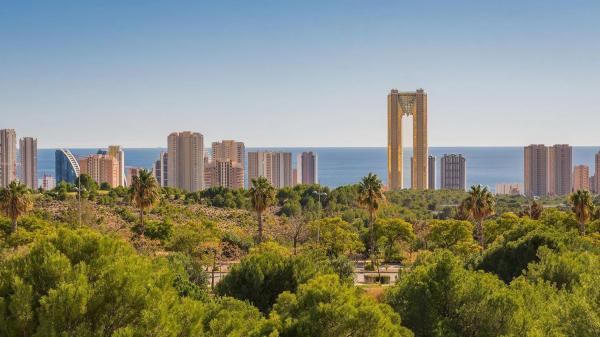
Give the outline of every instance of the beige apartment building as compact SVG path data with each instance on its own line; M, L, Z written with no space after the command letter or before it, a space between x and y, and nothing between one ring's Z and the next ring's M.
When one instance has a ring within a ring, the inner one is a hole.
M586 190L590 191L590 186L589 167L586 165L575 165L573 172L573 191Z
M108 154L116 159L118 163L119 167L118 172L118 176L119 186L128 186L132 182L127 180L125 172L125 156L124 151L122 147L118 145L110 145L108 148Z
M205 166L205 188L222 186L232 189L239 189L244 188L244 168L240 162L220 159L208 162Z
M204 174L205 188L220 186L237 189L245 187L245 147L243 142L239 142L232 140L223 140L222 142L212 142L212 159L210 160L206 156L204 161L205 165Z
M557 144L549 148L548 173L549 182L548 185L548 194L551 195L564 196L570 194L572 190L572 184L573 180L572 175L573 170L572 157L572 147L566 144Z
M168 137L168 163L167 176L168 186L181 189L192 192L198 191L203 189L204 179L204 150L203 135L196 132L185 131L185 132L177 132L171 133Z
M99 184L107 182L111 187L119 186L119 164L116 158L107 154L95 154L80 159L79 162L80 170L81 174L87 174Z
M29 188L34 189L38 189L37 166L37 139L29 137L21 138L19 142L20 162L20 180Z
M248 152L248 186L250 186L252 179L255 179L260 176L265 177L274 187L279 188L292 186L293 182L292 174L293 168L292 170L291 152L285 152L259 151L257 152Z
M548 196L548 183L549 179L548 168L549 170L548 160L549 152L548 147L542 144L533 144L524 148L524 189L525 195L530 197L537 196Z
M498 195L519 195L523 194L523 184L519 183L499 183L501 184L496 184L495 189L495 194Z
M8 186L13 181L17 179L17 154L16 133L14 129L1 129L0 132L0 188Z
M428 188L432 190L435 190L436 186L436 157L434 156L429 156L428 161Z
M318 157L316 153L310 152L304 152L297 155L296 166L296 172L297 176L296 181L297 184L318 184Z
M400 92L396 89L392 89L388 96L388 189L393 190L403 188L403 164L402 121L404 116L412 116L413 120L413 155L411 165L411 186L415 189L428 189L428 162L427 105L427 95L423 89L419 89L414 92Z

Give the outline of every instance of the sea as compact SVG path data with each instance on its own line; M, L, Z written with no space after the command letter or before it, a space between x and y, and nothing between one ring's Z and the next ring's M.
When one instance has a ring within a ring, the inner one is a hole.
M331 188L356 183L364 176L371 172L378 175L385 183L387 179L387 149L383 147L314 147L308 148L295 147L291 148L246 148L246 151L266 150L291 152L294 167L297 154L306 151L312 151L318 155L318 175L320 183ZM523 183L523 147L429 147L430 155L436 156L436 184L439 189L439 172L440 158L445 154L461 154L466 158L467 168L467 185L481 184L487 186L493 191L498 183ZM161 151L167 151L163 148L125 148L125 166L151 169L153 163L158 157ZM600 146L586 146L584 147L573 147L573 165L583 164L590 166L590 175L594 172L594 156L600 150ZM55 157L55 149L38 149L38 178L45 174L54 175ZM406 148L404 152L404 186L410 186L410 159L412 155L412 149ZM74 148L70 149L75 156L85 156L97 152L99 148Z

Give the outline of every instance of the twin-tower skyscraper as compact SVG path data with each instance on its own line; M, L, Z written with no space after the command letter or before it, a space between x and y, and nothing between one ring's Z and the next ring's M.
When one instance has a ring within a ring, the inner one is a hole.
M392 89L388 96L388 189L393 190L404 188L403 181L404 175L403 162L402 123L404 116L412 116L413 122L413 151L411 167L411 188L420 190L428 189L428 145L427 122L428 115L427 104L427 95L423 89L419 89L414 92L400 92L396 89Z

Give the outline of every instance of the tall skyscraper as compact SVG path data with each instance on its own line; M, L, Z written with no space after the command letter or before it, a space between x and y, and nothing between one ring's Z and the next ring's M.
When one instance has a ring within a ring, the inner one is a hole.
M54 177L50 175L44 174L44 176L42 178L41 186L44 191L48 191L54 189L56 186L56 181Z
M78 162L73 154L67 149L59 149L55 151L55 171L56 183L60 183L62 181L73 184L80 173L80 167Z
M269 152L259 151L257 152L248 152L248 186L250 186L252 179L262 176L266 178L274 187L279 188L291 186L293 181L292 174L292 169L291 152Z
M441 179L441 189L460 190L466 190L466 159L460 154L445 154L442 158L440 163Z
M37 189L38 185L37 170L37 140L33 138L29 137L21 138L19 142L20 162L20 168L21 172L20 177L21 181L29 188L33 189Z
M548 194L553 195L564 196L570 194L572 189L572 166L572 147L566 144L558 144L549 148L548 159Z
M6 187L13 181L17 179L17 157L16 134L15 129L1 129L0 132L0 187Z
M297 174L300 179L299 179L298 183L303 184L318 184L318 157L316 153L310 152L304 152L297 155L296 168L297 166Z
M495 190L495 194L498 195L521 195L523 192L523 184L519 183L499 183L501 184L496 184Z
M79 159L80 173L89 175L91 178L99 184L104 183L108 183L112 188L120 185L120 168L118 159L111 155L107 154L95 154Z
M549 183L549 148L542 144L533 144L524 148L524 187L525 195L530 197L537 196L544 196L548 195L549 191L548 187Z
M595 191L596 193L600 193L600 150L595 156L595 176L594 174Z
M436 157L434 156L429 156L428 163L428 188L432 190L435 190L436 186Z
M132 183L126 180L125 167L125 156L124 151L122 147L118 145L109 145L107 153L116 159L119 166L118 171L118 178L119 186L126 186ZM112 186L115 187L117 186Z
M155 178L161 187L168 187L168 156L167 152L160 152L159 159L155 161L153 168L153 173Z
M244 177L245 173L244 170L246 162L245 147L243 142L237 142L233 140L223 140L222 142L212 142L212 160L205 161L205 180L207 187L222 186L232 188L242 188L245 186Z
M573 191L586 190L590 190L589 167L586 165L575 165L573 172Z
M205 167L205 186L206 188L219 186L234 189L244 188L244 168L240 162L229 160L217 159L207 163Z
M388 96L388 186L390 190L400 189L403 188L403 155L402 132L402 120L405 115L413 117L413 154L411 176L411 187L417 189L427 189L428 185L428 146L427 123L427 95L423 89L419 89L414 92L400 92L393 88Z
M233 140L224 140L220 142L212 142L212 160L230 160L241 164L245 167L245 147L243 142L237 142Z
M204 182L204 154L203 135L199 133L195 133L188 131L176 133L178 132L171 133L168 137L168 170L167 174L168 186L177 188L192 192L202 190Z

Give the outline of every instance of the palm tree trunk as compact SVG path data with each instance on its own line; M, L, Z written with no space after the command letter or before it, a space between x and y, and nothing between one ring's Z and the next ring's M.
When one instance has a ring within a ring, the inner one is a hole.
M262 211L258 211L257 213L258 217L258 238L257 240L259 244L262 243L263 237L263 226Z
M370 235L369 242L371 254L374 254L375 250L374 239L374 216L372 210L369 215L369 227Z
M11 233L15 233L17 229L17 217L12 217Z
M584 222L580 220L579 223L579 230L581 236L585 235L585 224Z
M485 242L484 235L483 220L479 220L478 222L477 220L477 225L478 239L479 243L483 250L485 250Z
M140 218L141 234L143 235L145 231L144 222L144 209L142 206L140 209Z
M212 273L211 271L212 276L211 285L211 289L214 289L215 283L215 276L216 262L217 250L215 249L213 257Z

